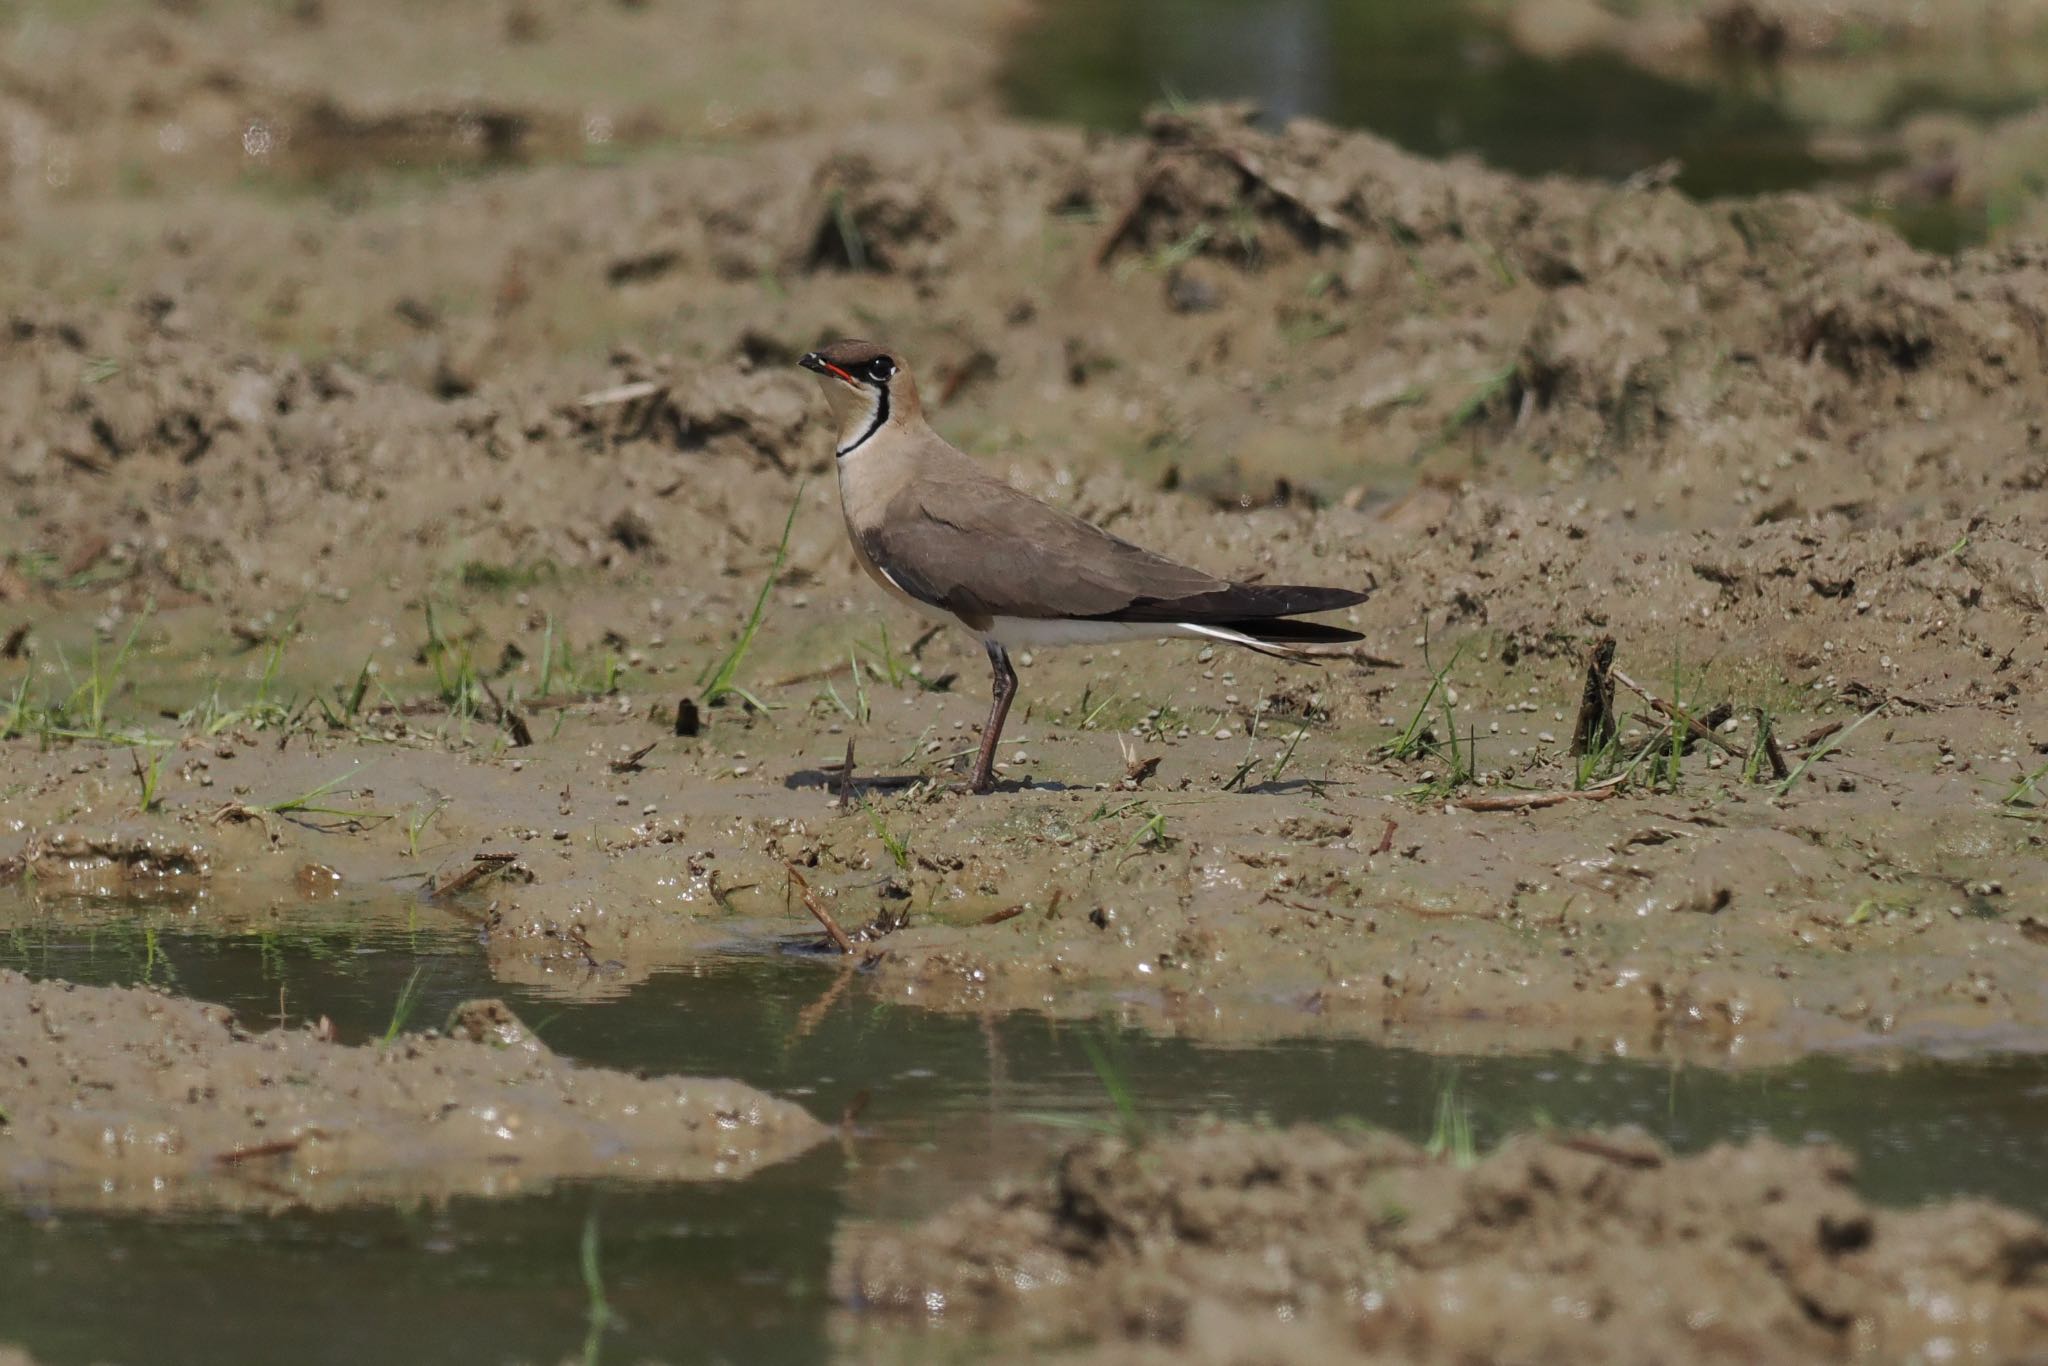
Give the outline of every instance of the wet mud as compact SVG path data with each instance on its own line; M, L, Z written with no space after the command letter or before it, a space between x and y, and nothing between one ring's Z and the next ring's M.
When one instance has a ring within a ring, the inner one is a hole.
M0 971L0 1013L10 1059L0 1089L6 1132L0 1147L0 1184L11 1200L41 1208L324 1207L347 1203L530 1193L558 1180L609 1177L655 1181L736 1179L813 1147L828 1131L798 1107L732 1081L632 1077L559 1059L499 1001L468 1002L438 1032L398 1033L379 1043L345 1046L317 1024L294 1030L251 1031L220 1009L147 990L82 987Z
M660 313L692 335L592 362L546 355L545 309L439 315L428 334L485 337L492 359L453 384L445 348L378 372L270 348L216 317L228 244L181 248L191 292L170 308L38 303L9 332L9 478L27 543L13 558L21 697L6 754L16 840L31 855L120 822L203 851L209 877L293 885L304 867L439 886L484 854L508 872L464 885L509 973L602 991L728 938L809 926L790 863L848 926L893 926L873 970L921 1002L1092 1010L1112 1000L1212 1034L1447 1026L1444 1039L1761 1049L1968 1040L2031 1048L2043 1022L2041 805L2044 440L2039 419L2048 266L2017 246L1943 262L1813 198L1699 206L1669 192L1517 180L1306 124L1274 137L1216 113L1161 116L1143 138L1097 139L993 125L770 141L748 159L544 173L436 198L450 247L476 213L504 216L509 250L540 249L556 174L641 210L558 252L551 277L603 275L629 238L670 242L669 272L619 287L619 331ZM1030 659L1001 795L972 802L942 789L980 719L983 684L970 645L876 615L835 522L821 409L785 359L821 332L851 330L856 302L934 376L940 427L1033 489L1140 541L1236 574L1371 583L1365 658L1308 671L1165 645ZM1588 646L1609 635L1628 678L1606 757L1570 754ZM370 213L340 222L321 257L259 250L240 273L316 276L365 263L384 229ZM705 676L740 636L792 503L797 519L738 681L760 702L699 706ZM136 726L166 741L146 816ZM1715 723L1680 735L1648 697ZM853 744L855 802L835 774ZM797 286L761 299L758 271ZM442 276L476 260L427 253Z
M850 1343L887 1321L1071 1348L1059 1359L1143 1361L1863 1361L1958 1357L2028 1361L2048 1320L2048 1226L1984 1203L1958 1202L1904 1212L1873 1209L1855 1194L1852 1163L1837 1151L1759 1141L1678 1159L1634 1132L1525 1135L1480 1160L1455 1161L1395 1138L1215 1125L1169 1141L1092 1140L1065 1153L1051 1177L973 1198L909 1230L855 1228L840 1235L833 1272Z

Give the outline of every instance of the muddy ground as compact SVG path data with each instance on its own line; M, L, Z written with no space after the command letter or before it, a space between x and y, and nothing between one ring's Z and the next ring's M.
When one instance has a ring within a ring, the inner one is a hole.
M28 920L138 896L232 930L274 907L396 880L475 920L501 979L599 997L730 941L816 932L803 892L850 934L876 993L941 1009L1038 1008L1229 1040L1334 1030L1453 1050L1570 1048L1760 1062L1819 1048L2040 1049L2048 1042L2048 632L2048 249L2024 231L1954 259L1925 255L1823 195L1697 204L1665 188L1517 179L1305 122L1271 134L1220 108L1158 114L1140 135L1102 136L1007 121L986 86L1014 5L902 7L884 22L822 32L801 5L724 6L718 24L664 7L528 4L437 13L424 37L392 5L216 5L24 20L0 85L13 140L0 295L0 784L5 915ZM951 792L986 703L973 642L922 636L856 573L837 520L823 403L793 357L844 333L888 338L919 371L939 430L1025 487L1143 543L1237 576L1374 585L1360 657L1312 670L1173 644L1028 657L995 796ZM79 1038L173 1016L201 1066L232 1080L280 1049L379 1074L390 1055L232 1032L197 1007L129 998L78 1016ZM1691 738L1625 686L1613 745L1572 756L1587 649L1607 635L1635 685L1713 726ZM507 1067L552 1098L560 1064L436 1043L492 1086ZM100 999L1 979L0 1011ZM706 691L760 600L762 621L728 680L762 705ZM618 54L653 51L674 65L619 86ZM135 1062L134 1106L158 1092L164 1062ZM478 57L456 70L429 59L478 33Z
M886 989L938 1004L1127 1005L1167 1026L1220 1033L1453 1026L1437 1040L1765 1050L1888 1040L2035 1043L2044 1022L2041 705L2048 261L2027 246L1935 260L1825 202L1793 197L1701 207L1666 191L1516 181L1309 125L1269 138L1216 111L1115 140L984 123L773 139L745 158L687 155L462 183L396 211L352 210L298 250L275 212L172 202L157 289L117 303L25 301L5 344L17 653L9 813L30 856L119 822L202 848L210 875L292 886L309 861L362 884L409 869L446 878L477 853L518 853L517 879L475 896L507 973L602 991L769 919L804 923L788 864L851 926L909 918L875 966ZM981 714L986 687L966 641L921 642L857 580L834 514L821 405L787 359L822 334L892 335L925 370L942 428L1029 487L1142 541L1239 575L1375 584L1364 658L1313 671L1169 646L1030 659L1000 796L970 802L940 789ZM1568 754L1589 643L1606 634L1643 690L1727 723L1671 767L1656 715L1625 690L1617 752L1585 766ZM675 737L677 709L740 636L794 504L787 556L736 682L771 710L704 705L702 735ZM350 345L298 352L223 314L248 297L298 299ZM553 254L521 302L463 293L504 267L470 246L487 217L505 256ZM612 358L584 358L553 329L612 309ZM858 769L872 781L849 810L829 775L853 742ZM1585 786L1593 796L1522 812L1468 806ZM132 739L166 741L146 816ZM1783 781L1756 745L1760 717L1782 743ZM660 325L667 350L626 340Z
M848 1315L847 1336L855 1345L871 1319L1041 1343L1097 1343L1083 1360L1273 1362L2032 1360L2048 1318L2048 1226L1981 1202L1957 1202L1905 1212L1875 1210L1855 1195L1852 1161L1824 1145L1795 1149L1764 1140L1676 1159L1637 1132L1525 1135L1473 1164L1387 1136L1215 1125L1167 1143L1101 1139L1069 1150L1050 1177L971 1199L912 1229L853 1228L839 1239L834 1287L862 1316Z
M814 1146L828 1131L799 1108L735 1082L625 1076L560 1060L499 1001L469 1002L440 1029L353 1047L336 1043L328 1029L248 1031L219 1008L139 990L82 987L0 973L0 1011L11 1065L0 1073L0 1110L7 1118L0 1184L11 1201L35 1208L324 1207L342 1203L529 1193L557 1180L609 1176L643 1180L735 1179Z

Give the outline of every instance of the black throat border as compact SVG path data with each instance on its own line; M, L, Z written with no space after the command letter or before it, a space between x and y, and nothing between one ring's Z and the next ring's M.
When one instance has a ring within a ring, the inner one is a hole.
M887 422L890 412L890 397L887 385L877 385L878 401L868 426L856 440L843 447L837 449L836 456L843 458L856 450L867 441Z

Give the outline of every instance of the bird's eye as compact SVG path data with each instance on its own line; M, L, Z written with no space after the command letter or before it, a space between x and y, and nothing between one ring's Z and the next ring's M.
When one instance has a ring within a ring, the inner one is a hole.
M896 372L896 366L892 359L886 356L874 358L867 367L868 377L877 382L887 382Z

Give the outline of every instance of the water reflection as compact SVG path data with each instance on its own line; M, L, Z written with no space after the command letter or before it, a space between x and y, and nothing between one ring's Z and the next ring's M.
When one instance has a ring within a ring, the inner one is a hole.
M1412 150L1436 157L1471 151L1499 168L1529 175L1558 172L1620 179L1678 159L1678 185L1696 195L1747 193L1812 185L1831 170L1808 151L1806 133L1774 102L1765 72L1731 65L1717 84L1696 86L1665 79L1611 55L1586 52L1550 61L1516 49L1489 17L1447 0L1072 0L1051 6L1015 47L1003 79L1013 107L1028 115L1127 129L1161 97L1253 99L1275 122L1302 113L1377 132Z
M732 1075L835 1119L866 1097L853 1137L739 1184L645 1189L574 1185L519 1200L313 1214L53 1217L0 1206L0 1337L49 1362L147 1359L160 1342L209 1341L212 1361L325 1360L344 1342L349 1360L560 1360L582 1344L587 1303L577 1269L578 1239L594 1209L600 1222L606 1295L626 1324L605 1343L615 1360L670 1356L686 1341L703 1360L806 1360L825 1356L830 1237L844 1219L912 1219L999 1177L1034 1171L1081 1126L1117 1116L1090 1052L1102 1053L1146 1123L1165 1127L1202 1112L1272 1122L1346 1118L1423 1138L1453 1087L1483 1147L1526 1125L1639 1125L1682 1150L1758 1133L1835 1139L1859 1153L1867 1193L1897 1203L1968 1191L2048 1211L2048 1058L2000 1058L1878 1067L1842 1058L1745 1073L1568 1055L1443 1057L1359 1041L1316 1039L1229 1048L1029 1015L962 1017L889 1005L840 980L841 965L762 952L719 957L646 981L615 1002L564 1004L494 980L473 931L412 921L408 902L393 907L349 926L326 920L228 934L101 915L93 925L15 913L0 940L0 965L81 982L154 982L230 1006L259 1028L282 1007L294 1023L325 1014L349 1042L381 1036L409 983L417 983L413 1027L435 1023L465 997L499 994L565 1056L639 1071ZM234 1341L215 1341L214 1327L232 1313Z

